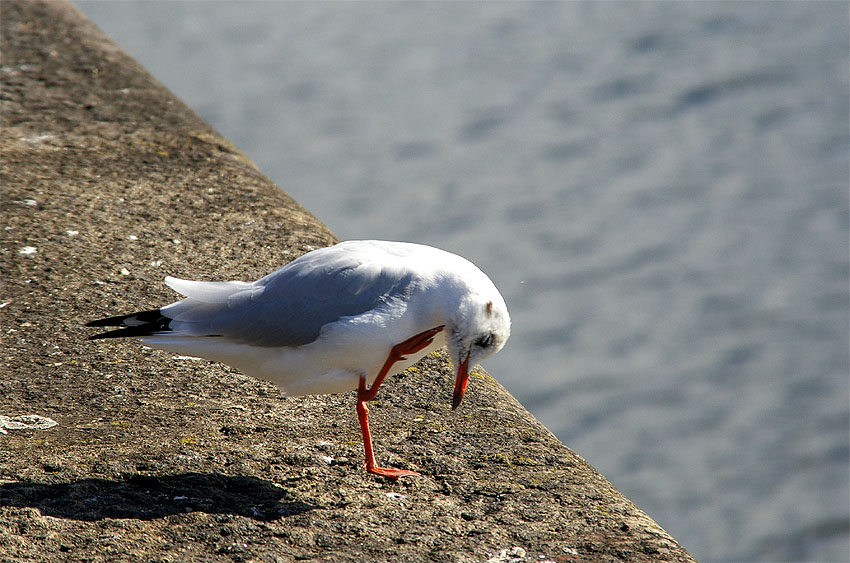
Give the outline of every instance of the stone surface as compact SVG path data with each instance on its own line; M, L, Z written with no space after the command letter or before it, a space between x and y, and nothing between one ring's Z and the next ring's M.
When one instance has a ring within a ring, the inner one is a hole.
M43 416L59 423L51 428L19 428L0 435L0 561L295 561L693 561L682 547L581 458L562 444L479 367L472 375L465 402L456 413L449 408L453 376L444 354L432 354L417 366L387 381L372 406L378 461L420 471L425 476L394 482L366 474L352 394L285 399L275 388L223 366L146 349L131 341L88 342L84 322L109 313L157 306L176 298L160 280L167 274L200 279L255 279L307 250L335 242L331 232L260 173L247 158L162 87L68 3L3 0L0 4L2 28L0 170L2 218L0 309L0 416Z

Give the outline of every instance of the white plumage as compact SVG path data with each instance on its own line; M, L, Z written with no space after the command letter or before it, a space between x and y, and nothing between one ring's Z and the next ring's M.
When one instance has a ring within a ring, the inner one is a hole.
M361 404L373 397L384 376L406 369L426 354L445 345L458 372L454 405L458 404L465 388L468 367L500 350L510 334L510 320L504 300L489 278L472 263L452 253L419 244L381 241L350 241L310 252L255 282L210 282L165 278L167 285L187 298L156 310L95 321L90 326L122 325L129 327L93 336L98 339L133 335L151 347L222 362L238 368L246 374L274 382L288 395L335 393L360 388Z

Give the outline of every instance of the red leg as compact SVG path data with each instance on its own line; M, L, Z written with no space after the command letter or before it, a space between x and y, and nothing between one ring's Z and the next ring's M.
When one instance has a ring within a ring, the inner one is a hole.
M396 480L401 477L412 476L416 476L421 475L415 471L386 467L381 467L376 465L372 444L371 435L368 422L368 416L369 410L365 400L361 398L366 392L365 387L365 377L361 374L358 393L357 410L358 417L360 424L365 453L365 465L367 472L384 476Z
M365 394L361 393L362 399L366 401L372 400L376 395L379 387L394 363L406 359L405 354L412 354L420 351L432 343L435 335L443 330L444 326L441 325L418 334L396 345L392 348L388 357L372 385L368 390L364 390Z
M366 402L374 398L383 380L395 362L406 359L404 354L412 354L420 351L432 343L435 335L442 330L444 326L439 326L416 335L393 347L377 377L370 388L366 390L365 377L364 373L360 375L358 391L357 410L365 452L365 465L367 472L384 476L395 480L401 477L410 476L419 476L418 472L407 470L381 467L376 465L368 421L369 410Z

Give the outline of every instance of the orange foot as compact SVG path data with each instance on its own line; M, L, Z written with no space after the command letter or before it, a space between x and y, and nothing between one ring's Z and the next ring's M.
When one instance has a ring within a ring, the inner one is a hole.
M393 468L375 466L371 467L367 467L367 472L387 477L393 480L397 480L402 477L408 477L421 476L421 474L416 471Z
M391 352L391 357L395 356L395 360L405 360L404 354L413 354L429 346L432 342L436 334L443 330L444 326L442 325L418 334L399 344L394 347Z

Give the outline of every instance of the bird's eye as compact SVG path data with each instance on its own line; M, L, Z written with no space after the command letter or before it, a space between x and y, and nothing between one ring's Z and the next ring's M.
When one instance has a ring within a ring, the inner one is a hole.
M487 333L487 334L479 338L475 341L475 345L483 348L487 348L493 342L493 337L492 333Z

